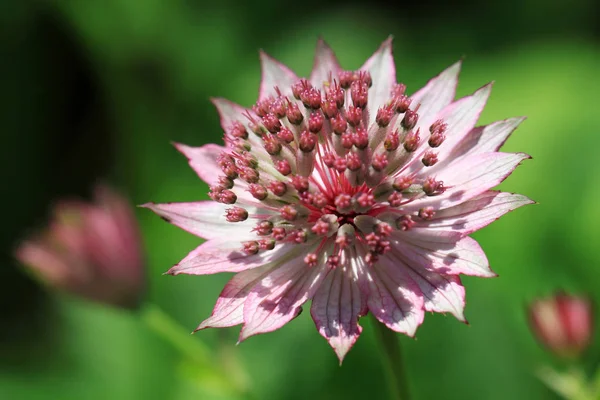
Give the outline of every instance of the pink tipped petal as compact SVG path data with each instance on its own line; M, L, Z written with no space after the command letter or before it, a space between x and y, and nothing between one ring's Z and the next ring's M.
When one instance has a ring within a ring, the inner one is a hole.
M432 220L420 222L413 230L413 232L420 232L424 234L435 234L441 232L453 232L458 233L463 236L470 234L488 225L505 214L520 207L534 202L525 196L517 194L493 191L487 191L461 204L439 211Z
M442 170L435 176L436 180L443 182L446 190L439 195L423 197L411 203L405 207L406 211L417 211L421 208L431 206L437 209L442 209L451 207L469 200L478 195L496 186L506 179L523 160L531 158L528 154L521 153L487 153L470 156L451 164L446 168Z
M467 236L454 243L449 243L445 241L437 241L432 237L415 234L408 232L397 235L399 237L391 243L396 256L401 259L414 270L422 269L439 274L452 275L464 274L472 276L489 277L498 276L489 268L489 264L484 252L475 240Z
M443 313L449 312L462 322L466 322L463 312L465 305L465 290L458 276L448 275L444 275L428 271L424 269L416 269L406 266L410 277L416 282L423 294L425 311Z
M151 210L168 222L204 239L211 239L229 237L233 235L239 240L245 240L254 236L251 231L256 222L251 219L233 224L227 221L225 217L226 211L230 206L211 201L200 201L198 202L172 203L155 204L153 203L148 203L141 206Z
M278 87L282 94L289 96L291 93L291 86L299 80L295 73L278 61L261 51L260 56L262 71L262 78L260 88L259 101L266 99L271 96L276 96L277 94L275 88Z
M365 63L359 70L368 71L371 75L373 83L368 92L369 101L369 109L376 110L390 99L391 89L396 82L396 71L392 51L392 36L383 42L379 48ZM372 112L370 118L371 124L375 119L376 113Z
M451 103L455 96L456 90L458 83L458 77L462 64L461 60L446 69L436 77L432 79L421 89L411 96L411 109L420 104L419 111L420 119L421 123L426 121L430 124L438 113L440 111Z
M299 252L298 246L294 247L289 244L280 244L275 246L273 250L267 252L250 255L243 251L239 239L233 237L228 239L215 239L207 241L188 254L181 262L170 269L166 274L173 275L183 274L192 275L205 275L226 272L239 272L262 266L270 263L283 262Z
M200 324L195 331L207 328L215 328L235 326L243 323L243 306L249 293L256 284L274 269L277 265L271 264L240 272L231 279L224 288L218 299L211 316Z
M345 356L354 344L362 332L362 328L358 323L359 317L366 314L366 301L355 279L342 268L338 268L329 273L312 300L311 315L320 333L331 345L339 359L341 364Z
M423 295L419 287L406 271L399 267L390 258L383 256L376 265L367 272L370 276L369 283L369 295L367 303L369 309L377 319L391 329L409 336L414 336L418 327L422 323L424 316L424 300Z
M323 39L319 39L317 43L314 65L310 77L310 82L319 89L323 89L324 83L329 82L336 78L341 68L337 59L333 51Z
M219 154L225 150L225 148L221 146L213 144L209 144L199 147L192 147L178 143L173 144L188 160L189 164L199 177L210 186L217 184L219 176L223 175L221 169L217 164L217 158Z
M327 273L328 269L321 264L314 267L308 267L304 260L304 253L301 256L289 261L258 282L249 294L244 305L244 324L239 337L240 342L254 335L277 330L297 316L301 311L301 306L316 292Z
M446 159L453 160L466 156L498 151L510 135L526 118L524 117L517 117L495 122L489 125L475 128L470 131L457 145L452 151Z

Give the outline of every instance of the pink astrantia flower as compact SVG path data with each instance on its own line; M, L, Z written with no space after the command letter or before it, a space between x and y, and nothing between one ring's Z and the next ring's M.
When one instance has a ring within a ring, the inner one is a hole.
M529 320L533 332L540 342L556 355L563 357L572 357L580 355L590 344L593 331L593 316L592 303L588 297L567 295L562 292L549 297L536 300L529 305Z
M134 308L139 304L144 285L143 255L138 227L131 207L125 199L107 187L101 186L96 189L94 204L76 200L67 200L60 203L54 208L53 219L45 230L25 241L17 248L16 257L21 262L42 281L51 287L83 297L90 300L126 308Z
M460 63L454 64L409 97L405 85L397 82L390 38L356 71L343 71L330 47L319 41L313 70L309 79L300 79L288 68L261 52L263 74L258 102L248 109L223 99L214 99L225 134L225 148L211 143L197 148L176 144L200 178L210 184L212 201L145 205L166 220L207 240L168 272L172 274L202 275L223 272L237 273L224 288L211 316L197 328L243 326L239 340L278 329L298 315L302 305L311 299L311 314L316 326L342 360L362 332L357 320L369 312L392 330L413 336L426 311L451 313L463 322L464 290L458 275L495 276L477 242L467 236L513 209L532 202L524 196L489 190L504 180L527 155L497 152L501 145L524 118L514 118L475 128L475 124L490 94L491 84L470 95L454 102Z

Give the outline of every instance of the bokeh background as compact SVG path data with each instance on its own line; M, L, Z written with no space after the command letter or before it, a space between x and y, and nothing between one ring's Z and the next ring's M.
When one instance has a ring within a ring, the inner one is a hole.
M45 221L50 203L63 195L86 195L98 178L113 183L135 203L205 199L207 190L169 141L198 145L220 141L222 132L209 96L225 97L249 107L256 99L260 73L258 51L260 47L305 77L310 71L315 43L320 35L329 42L346 68L358 68L389 34L394 34L398 77L412 92L457 59L465 58L458 95L465 95L491 80L497 82L480 123L522 115L530 117L506 144L507 151L524 151L534 156L501 186L506 190L526 194L540 204L515 211L476 235L499 278L487 280L466 278L468 327L449 316L428 315L415 339L401 338L412 391L417 399L555 399L532 373L539 365L556 362L530 337L524 311L527 301L558 288L576 293L587 292L600 301L600 206L600 117L598 113L600 58L599 2L592 0L526 0L393 2L332 0L324 2L161 0L5 0L0 3L1 76L2 82L0 172L3 212L0 234L0 399L228 399L236 397L210 385L200 372L185 367L179 350L161 338L134 315L50 293L21 271L11 255L18 240ZM256 337L234 348L238 329L202 332L192 337L216 354L232 354L248 373L254 399L312 399L385 398L386 388L374 335L367 318L363 335L340 368L334 354L315 329L307 312L280 331ZM207 316L228 276L172 277L161 274L200 243L198 239L160 220L146 210L136 209L147 250L148 286L146 301L156 304L189 332ZM600 346L594 344L584 363L591 370L600 356Z

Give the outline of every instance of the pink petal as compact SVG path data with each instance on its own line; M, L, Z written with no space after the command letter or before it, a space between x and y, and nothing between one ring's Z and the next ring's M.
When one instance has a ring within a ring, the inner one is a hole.
M419 110L420 122L427 122L431 124L438 112L451 103L455 96L456 90L458 83L458 77L462 62L459 61L448 68L431 80L421 89L411 96L411 109L420 104ZM421 127L421 124L416 125Z
M395 65L392 52L392 38L391 36L382 43L380 47L365 63L359 70L369 71L373 83L368 92L368 101L370 113L370 123L372 123L375 119L378 108L390 100L391 90L396 81L396 74Z
M302 250L301 246L295 246L291 244L277 244L274 249L253 255L249 255L241 250L242 245L237 237L233 236L228 239L215 239L207 241L188 254L182 261L170 269L166 274L175 275L181 274L196 275L205 275L223 272L239 272L263 266L269 263L276 263L286 259Z
M358 323L359 317L366 314L366 302L354 278L343 268L337 268L328 274L313 298L311 309L311 315L320 333L329 343L337 354L341 364L346 354L355 343L362 331L362 327Z
M424 307L425 311L444 313L447 312L453 314L459 321L466 322L463 312L465 305L465 290L458 276L448 275L444 275L428 271L424 269L416 269L406 266L410 277L416 282L423 294L424 298Z
M305 251L301 256L289 261L257 283L248 296L244 306L244 324L238 341L242 341L254 335L273 331L280 328L298 315L301 311L301 306L314 295L329 269L322 265L310 267L304 262Z
M424 318L424 300L420 288L404 269L400 267L388 257L382 256L377 264L368 270L369 278L369 294L367 302L369 309L378 320L394 331L404 333L409 336L413 336Z
M493 191L487 191L461 204L437 212L432 220L420 222L413 228L413 232L418 232L425 235L431 234L436 235L441 231L454 232L464 236L476 231L488 225L505 214L524 205L535 203L524 195Z
M324 86L324 82L329 82L333 76L334 80L338 75L341 69L337 58L332 50L323 39L319 39L317 43L314 65L310 77L310 82L316 87L322 90Z
M248 294L256 284L274 269L277 265L269 264L263 266L240 272L231 279L224 288L218 299L211 316L200 324L196 330L234 326L243 323L243 306Z
M165 203L161 204L149 203L140 206L150 209L168 222L173 224L195 235L205 239L211 239L229 237L234 237L239 241L248 239L256 236L251 232L257 222L250 217L245 221L233 223L227 221L225 217L226 209L230 207L226 205L212 201L199 201L197 202Z
M510 135L526 118L524 116L495 122L489 125L475 128L470 131L451 152L447 159L452 160L465 156L498 151Z
M278 61L261 51L260 53L260 57L262 69L262 77L260 86L259 101L277 95L275 87L279 88L284 96L291 95L291 86L299 80L295 73Z
M467 236L455 242L450 242L443 238L424 236L407 231L395 235L391 243L395 257L401 259L410 267L415 270L424 270L446 275L454 275L461 274L484 277L495 277L496 275L490 268L484 252L475 240Z
M242 123L246 126L247 122L248 122L244 115L247 111L253 114L252 111L245 108L237 104L226 99L220 98L211 98L210 100L217 109L220 116L220 121L222 129L226 132L230 131L234 123L238 121Z
M218 180L219 176L223 175L221 169L217 164L216 159L221 152L225 151L225 147L214 144L209 144L199 147L192 147L178 143L173 144L183 155L187 157L189 164L199 177L210 186L218 184Z
M434 196L426 196L414 201L403 208L407 212L417 211L421 208L431 206L437 210L451 207L464 202L496 186L509 176L512 172L523 160L531 158L528 154L520 153L505 153L495 152L469 156L449 165L434 176L438 180L443 182L446 189L444 193Z

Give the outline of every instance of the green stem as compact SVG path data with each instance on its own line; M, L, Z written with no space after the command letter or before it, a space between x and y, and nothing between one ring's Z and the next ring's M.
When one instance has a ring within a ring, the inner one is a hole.
M383 363L391 399L396 400L408 400L410 399L403 360L402 359L400 346L397 333L388 328L373 317L372 320L376 330L376 333L381 349Z
M239 380L228 371L228 366L218 362L208 347L202 342L191 335L191 333L166 314L158 307L154 305L146 305L140 312L142 322L152 331L178 351L189 366L191 366L200 374L192 373L197 378L202 377L203 384L217 389L221 391L233 391L232 394L247 395L248 388L247 382Z

